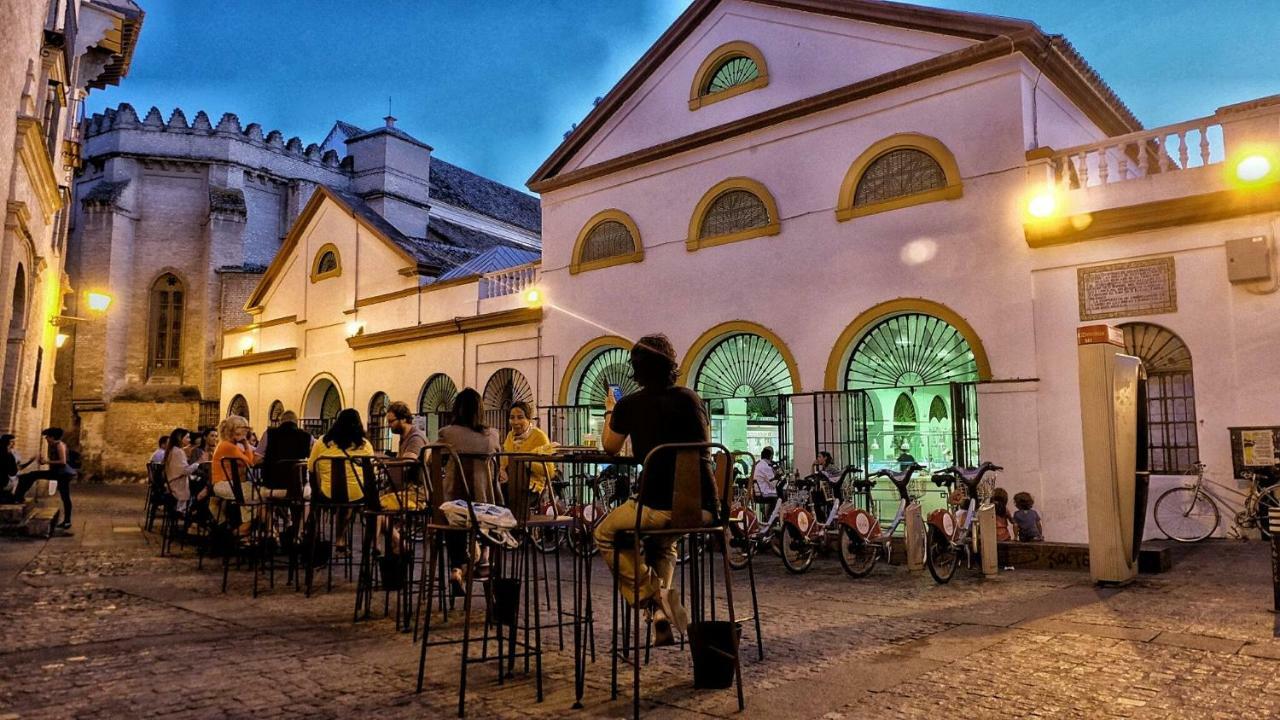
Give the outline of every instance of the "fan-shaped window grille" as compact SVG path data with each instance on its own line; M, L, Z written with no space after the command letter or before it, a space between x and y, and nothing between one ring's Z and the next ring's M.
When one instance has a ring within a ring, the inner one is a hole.
M580 259L583 263L631 254L636 250L635 240L626 226L618 221L607 220L598 224L590 231L585 240L582 249Z
M279 425L281 421L280 419L285 410L282 401L278 400L274 400L269 409L269 427L275 427Z
M853 203L854 207L876 203L947 187L944 169L932 156L921 150L910 148L899 148L885 153L871 162L858 180Z
M386 392L377 392L372 396L369 407L367 426L367 435L374 450L380 452L385 452L390 446L391 430L385 425L385 416L390 402Z
M949 415L946 403L941 396L935 396L931 403L929 413L929 420L932 421L936 420L945 422Z
M419 412L423 414L436 413L446 413L451 411L452 405L457 393L456 385L448 375L442 373L438 373L431 376L425 384L419 398Z
M777 411L776 396L791 393L793 388L790 370L781 352L766 338L750 333L740 333L727 336L715 343L705 355L694 376L694 389L705 399L749 398L748 409L752 416L774 416Z
M321 256L317 264L317 269L318 273L329 273L337 270L338 266L336 253L332 251L326 251Z
M730 190L718 196L707 209L702 221L699 236L705 238L723 235L766 226L770 223L769 212L764 202L753 193L746 190Z
M576 404L600 407L604 405L605 389L607 385L619 385L625 395L639 390L638 384L631 378L630 351L619 347L610 347L597 354L587 362L580 372L575 395Z
M895 315L882 321L866 333L852 352L846 371L846 389L893 387L915 387L956 382L976 382L978 378L976 362L967 341L953 326L934 316L922 314Z
M245 418L247 421L249 418L249 408L246 399L241 395L237 394L232 399L228 407L228 417L235 415Z
M1150 472L1162 474L1189 474L1198 459L1198 441L1191 354L1181 338L1167 329L1147 323L1130 323L1119 326L1125 335L1126 353L1142 358L1147 374L1147 419Z
M508 429L508 416L512 404L517 401L534 402L534 396L531 386L523 374L511 368L502 368L495 373L486 384L482 399L482 405L485 415L485 424L500 431L500 436L505 437Z
M325 424L326 431L342 409L342 404L340 395L336 387L332 383L328 383L321 401L320 418Z
M718 93L733 87L750 83L760 77L760 68L753 59L743 56L734 56L725 60L711 73L704 92L708 95Z

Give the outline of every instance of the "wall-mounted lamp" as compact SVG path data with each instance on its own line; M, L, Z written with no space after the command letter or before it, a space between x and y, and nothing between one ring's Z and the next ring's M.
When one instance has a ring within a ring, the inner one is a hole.
M69 337L68 335L60 332L55 335L55 348L61 349L65 344Z
M366 325L361 321L353 320L346 323L346 331L347 337L355 337L363 334Z
M240 348L243 355L249 354L253 352L255 347L254 339L250 336L245 336L240 343Z

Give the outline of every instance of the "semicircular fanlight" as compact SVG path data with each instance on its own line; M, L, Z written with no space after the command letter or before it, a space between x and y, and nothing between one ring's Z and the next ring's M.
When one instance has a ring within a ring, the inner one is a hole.
M1192 372L1192 358L1191 353L1179 336L1163 327L1146 323L1128 323L1120 326L1124 336L1126 353L1142 359L1148 374L1183 372Z
M722 338L706 353L694 376L694 389L706 400L737 398L757 399L747 404L752 416L776 414L775 397L793 392L790 370L779 349L764 337L749 333L739 333Z
M748 83L758 78L760 74L759 68L755 61L748 57L742 56L736 56L726 60L719 65L709 79L705 94L712 94L726 90L732 87Z
M420 394L418 411L423 414L449 412L457 393L456 385L449 376L443 373L436 373L427 380Z
M269 410L269 423L272 428L279 425L281 417L285 410L282 401L278 400L273 401Z
M515 401L533 402L534 398L530 384L520 372L510 368L502 368L493 375L486 385L483 395L483 406L485 410L507 412Z
M610 347L597 354L586 363L580 373L574 398L577 405L604 406L605 391L606 385L619 385L625 396L639 390L639 385L632 379L629 361L630 355L629 351L620 347Z
M239 416L248 420L249 410L246 399L242 395L236 394L230 402L228 409L228 416Z
M846 389L857 389L887 387L915 387L956 382L975 382L978 378L974 356L965 338L951 325L936 317L923 314L904 314L894 316L882 321L865 334L852 352L846 371Z
M326 421L333 421L342 409L342 405L340 395L336 387L331 383L327 383L327 387L322 398L320 413L321 420Z

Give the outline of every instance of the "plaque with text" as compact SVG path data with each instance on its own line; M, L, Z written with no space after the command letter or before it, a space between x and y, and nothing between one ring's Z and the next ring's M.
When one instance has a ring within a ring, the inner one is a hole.
M1077 270L1080 321L1086 321L1177 312L1175 267L1173 257L1151 259L1083 268Z

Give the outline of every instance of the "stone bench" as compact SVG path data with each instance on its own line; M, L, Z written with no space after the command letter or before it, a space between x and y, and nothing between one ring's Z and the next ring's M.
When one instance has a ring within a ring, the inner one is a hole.
M1088 545L1083 543L1041 542L1035 543L1001 542L998 546L1000 567L1012 567L1020 569L1087 571L1089 567ZM1139 553L1139 572L1153 574L1165 572L1172 568L1172 556L1169 546L1145 542ZM899 536L892 540L892 564L905 564L906 557L904 541Z

